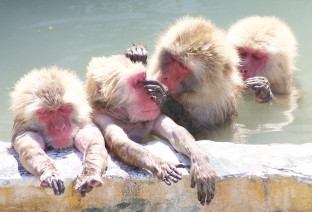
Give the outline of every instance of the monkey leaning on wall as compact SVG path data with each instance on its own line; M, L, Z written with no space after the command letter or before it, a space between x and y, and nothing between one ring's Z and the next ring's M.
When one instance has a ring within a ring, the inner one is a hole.
M18 154L23 167L28 171L39 178L41 183L40 187L49 187L53 188L55 195L63 194L65 189L63 180L53 161L45 152L46 148L50 148L58 150L70 148L74 146L84 154L82 173L76 178L75 188L83 196L92 189L103 184L101 177L107 165L107 151L106 151L103 137L100 131L91 120L91 108L87 102L85 90L83 84L74 73L57 67L52 67L48 68L36 69L22 77L16 84L14 90L11 94L11 110L13 113L14 119L12 143L14 148Z
M90 103L94 111L94 121L100 128L103 134L108 147L115 154L122 159L125 163L150 170L155 176L164 181L168 185L181 179L181 174L177 168L181 167L185 167L185 165L167 161L151 152L143 146L139 144L146 135L152 131L159 136L168 140L177 151L189 157L191 161L191 168L190 172L191 180L191 188L197 184L198 198L201 204L209 204L214 196L216 174L211 165L207 156L200 150L191 134L185 129L177 124L171 119L165 115L161 114L158 106L154 97L149 96L144 86L146 79L146 67L141 63L134 63L123 55L116 55L108 58L104 57L93 58L88 66L87 81L87 89L90 99Z

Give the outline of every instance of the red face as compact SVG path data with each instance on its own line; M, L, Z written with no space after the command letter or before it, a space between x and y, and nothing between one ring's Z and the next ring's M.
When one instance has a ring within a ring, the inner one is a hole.
M174 57L167 53L165 59L165 63L162 69L159 73L156 79L165 85L166 85L171 93L175 93L177 90L180 83L183 78L188 76L192 74L191 70L181 63Z
M269 59L269 54L264 52L258 51L248 48L243 48L239 47L238 49L240 57L242 62L240 68L239 66L239 71L240 71L242 75L244 80L248 79L248 78L257 76L261 76L263 75L261 72L262 68L266 65Z
M72 112L72 105L70 104L66 104L58 107L54 107L48 110L46 109L41 109L36 112L36 114L38 118L46 127L48 131L50 138L52 138L53 142L53 146L60 147L65 147L69 145L71 141L71 139L72 129L70 121L70 116Z
M147 93L147 91L144 87L142 81L147 79L146 78L146 73L147 72L143 71L134 74L130 76L128 80L128 84L130 88L130 92L135 96L136 102L135 104L131 104L127 109L129 113L130 117L134 115L135 119L141 118L145 120L151 120L157 117L159 113L159 108L154 98L150 97Z

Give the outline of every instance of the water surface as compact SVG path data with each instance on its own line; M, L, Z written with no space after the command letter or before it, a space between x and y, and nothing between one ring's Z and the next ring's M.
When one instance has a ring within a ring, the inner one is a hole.
M78 0L59 1L61 0L43 1L0 0L0 74L0 94L2 101L0 105L0 141L10 141L12 121L12 117L9 111L9 93L18 79L33 68L55 65L75 70L84 81L85 79L86 66L93 56L109 56L113 54L120 54L134 42L147 44L150 54L152 54L157 36L171 23L177 18L183 15L200 15L210 19L221 28L226 29L238 19L252 15L274 15L286 21L295 33L299 44L297 66L300 71L296 76L297 80L300 84L304 94L300 101L291 109L276 105L256 104L252 100L240 103L239 114L236 123L239 133L237 141L244 143L300 143L311 142L312 138L312 108L311 81L312 73L310 69L311 65L312 29L311 25L312 15L312 1L306 0L294 1L290 0L250 1L227 1L223 0L215 1L198 0L194 1L165 1L161 0L155 1L148 0L140 1L112 1L96 0L92 1Z

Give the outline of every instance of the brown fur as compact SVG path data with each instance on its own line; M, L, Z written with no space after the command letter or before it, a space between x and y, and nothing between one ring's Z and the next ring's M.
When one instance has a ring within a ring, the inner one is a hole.
M172 26L162 34L156 46L156 50L149 64L148 70L148 74L155 76L164 66L164 54L167 52L179 59L185 65L193 71L193 76L188 79L190 84L193 86L191 91L182 91L173 97L179 102L191 113L193 117L200 121L202 125L214 126L222 123L229 117L236 113L236 101L240 94L240 89L242 86L242 80L236 67L239 63L239 59L236 51L227 40L224 33L209 21L203 18L186 16L181 18Z
M41 123L39 123L35 114L38 109L44 108L48 108L52 106L59 106L65 103L71 102L73 105L73 123L77 123L84 124L90 121L90 117L91 109L86 100L86 95L82 83L74 73L54 67L49 68L45 68L38 70L36 69L27 74L16 83L14 91L10 93L11 99L11 105L10 109L13 114L14 123L13 130L14 135L22 131L33 130L35 131L41 127Z
M91 105L94 107L100 102L99 108L108 108L112 106L122 106L129 96L125 95L127 93L125 85L127 78L131 74L136 72L143 71L146 69L141 63L133 63L128 59L121 55L115 55L109 58L101 57L93 58L87 67L88 71L87 76L87 91L89 95Z
M92 122L90 117L91 113L91 108L88 104L83 84L73 72L54 67L44 68L38 70L34 70L27 74L16 83L15 89L11 94L11 106L10 108L13 113L14 122L12 143L20 158L22 165L30 172L40 178L42 187L52 187L51 181L62 183L61 175L56 168L52 159L47 156L44 151L47 146L56 148L44 124L40 122L36 115L36 111L40 109L48 109L54 106L60 106L69 103L73 105L73 111L70 118L70 122L73 130L72 135L72 143L63 148L68 148L74 145L84 154L83 169L82 174L77 179L75 189L79 191L83 194L92 190L92 187L101 185L103 183L101 177L107 165L107 153L104 144L103 137L98 129ZM65 190L58 188L54 189L55 194L61 194ZM91 180L94 184L90 185Z
M263 76L269 80L273 94L289 94L293 88L292 83L293 74L296 69L295 64L295 58L297 54L297 42L293 33L287 24L275 17L269 17L251 16L238 21L230 27L227 36L231 43L236 47L247 47L256 50L260 50L269 53L270 57L267 65L263 69Z
M129 92L127 84L127 78L132 74L144 70L143 64L133 63L123 56L120 55L107 58L103 57L92 59L88 67L87 80L87 89L94 112L94 120L101 129L108 146L112 152L121 158L127 164L147 169L160 179L170 185L170 180L176 182L181 178L176 176L178 172L176 168L184 166L175 162L169 161L156 155L136 142L141 142L144 137L151 131L164 138L168 139L175 149L189 157L192 161L191 174L191 184L193 188L198 183L198 198L202 204L209 204L214 195L216 174L210 164L207 156L201 152L194 139L187 130L173 122L170 118L164 115L157 116L151 120L147 120L143 117L136 117L131 119L128 108L139 109L138 104L143 102L137 102L134 92ZM146 92L148 91L142 90L137 92ZM148 102L150 97L146 96Z

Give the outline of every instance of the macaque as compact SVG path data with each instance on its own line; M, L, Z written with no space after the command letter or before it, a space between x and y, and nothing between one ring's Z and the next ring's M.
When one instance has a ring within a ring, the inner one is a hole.
M152 131L159 136L169 140L169 141L177 151L189 157L192 163L190 172L192 189L197 183L198 193L198 198L201 204L209 204L214 196L216 174L209 162L208 157L200 150L191 134L185 129L177 124L171 119L165 115L160 114L159 106L157 104L155 98L148 95L144 85L146 81L146 67L141 63L134 63L123 55L116 55L108 58L104 57L93 58L88 66L87 81L87 90L94 113L93 117L96 124L100 127L107 145L111 151L129 165L144 168L151 171L155 176L163 181L168 185L181 179L181 174L178 170L179 167L185 167L185 165L166 160L152 153L143 146L139 144L146 135Z
M171 118L178 124L185 127L193 134L203 129L222 125L236 115L237 109L236 99L240 96L243 81L237 68L239 63L239 57L234 47L228 41L224 32L219 29L209 21L199 17L191 17L187 16L181 18L172 26L166 31L162 35L157 43L155 52L147 67L147 75L157 80L150 80L145 83L145 88L149 90L149 95L154 96L161 109L161 112L167 115ZM141 55L134 50L139 47L143 48L143 46L136 46L126 50L125 55L130 58L135 62L140 61Z
M91 116L92 109L88 103L85 90L83 84L74 73L55 67L50 67L32 71L19 80L15 85L15 89L11 94L11 107L14 117L12 144L19 156L21 163L26 170L40 179L40 187L52 187L55 195L63 194L65 189L63 180L52 159L48 157L44 150L49 149L61 150L70 148L74 146L84 154L82 173L77 177L74 188L84 196L86 192L90 192L95 187L101 186L103 182L101 177L107 165L107 152L105 148L104 139L99 129L92 121Z
M227 35L229 40L237 49L240 56L241 62L238 68L248 88L252 88L255 92L257 102L268 102L276 97L280 97L283 99L288 96L293 94L296 90L293 86L293 74L296 69L294 61L296 55L297 45L296 39L290 28L282 21L275 17L267 17L251 16L243 19L232 25L229 30Z

